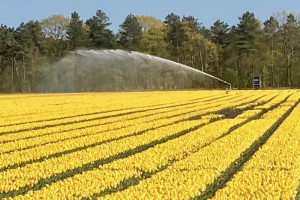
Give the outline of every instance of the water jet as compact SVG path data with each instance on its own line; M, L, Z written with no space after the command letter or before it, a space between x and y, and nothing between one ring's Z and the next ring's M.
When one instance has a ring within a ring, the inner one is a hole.
M203 71L173 61L158 57L134 51L127 51L116 49L118 50L77 50L72 52L68 55L52 66L52 79L48 84L52 92L66 92L111 91L156 90L167 89L182 89L205 88L216 88L220 83L227 85L231 88L231 84L221 79Z

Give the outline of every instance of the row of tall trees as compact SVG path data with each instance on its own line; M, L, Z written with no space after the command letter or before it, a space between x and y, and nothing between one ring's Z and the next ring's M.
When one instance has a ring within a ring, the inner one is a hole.
M253 13L247 12L240 17L237 25L231 27L225 22L218 20L209 28L204 27L194 16L180 16L173 13L167 15L163 21L151 16L135 16L130 13L119 27L119 31L115 33L108 28L111 24L108 16L102 10L97 10L96 14L84 22L77 12L72 12L70 19L60 15L54 15L40 21L30 21L26 23L21 23L19 27L14 28L1 25L0 30L0 92L44 92L43 83L50 78L51 64L59 60L71 51L82 48L113 49L119 48L134 51L138 51L172 60L212 74L232 83L234 87L243 88L250 88L253 76L261 76L265 87L300 87L300 22L296 14L281 12L262 23Z
M262 76L264 86L269 87L299 87L300 67L300 54L299 50L300 44L300 22L292 13L288 14L284 12L280 13L277 18L272 16L264 22L259 21L252 13L246 12L239 19L240 21L237 25L230 28L223 22L217 21L211 28L211 39L218 45L219 51L219 65L225 79L235 82L235 85L242 88L251 86L251 78L258 75Z

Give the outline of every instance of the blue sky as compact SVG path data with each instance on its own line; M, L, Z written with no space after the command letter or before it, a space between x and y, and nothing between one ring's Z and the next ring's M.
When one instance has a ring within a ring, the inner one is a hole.
M219 19L229 24L230 26L238 23L238 18L247 11L254 12L256 17L263 21L269 18L275 12L284 10L288 12L293 11L300 14L300 0L211 0L0 0L0 23L13 27L17 27L22 22L27 22L30 20L41 20L55 14L62 14L68 18L73 11L79 12L81 19L85 20L93 16L97 9L104 11L110 19L111 24L110 28L116 33L119 27L129 13L136 15L151 15L163 20L167 14L173 12L179 15L191 15L198 19L205 26L209 28L215 21Z

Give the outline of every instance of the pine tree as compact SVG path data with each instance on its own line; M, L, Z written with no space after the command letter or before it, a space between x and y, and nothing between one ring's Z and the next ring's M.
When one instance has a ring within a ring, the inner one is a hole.
M86 21L86 23L89 27L90 28L90 32L89 36L92 41L91 47L101 48L116 48L117 46L116 40L115 36L112 31L108 29L108 26L112 24L109 21L109 19L103 11L99 10L97 10L96 15Z
M140 48L141 41L142 35L142 27L138 20L134 15L130 14L125 18L125 19L123 23L120 25L119 36L119 41L122 48L130 50L134 50L138 51Z
M80 48L87 46L88 38L87 32L86 31L83 27L83 22L80 18L78 14L79 13L73 12L71 15L70 25L68 26L67 31L67 37L70 43L70 50L72 50Z

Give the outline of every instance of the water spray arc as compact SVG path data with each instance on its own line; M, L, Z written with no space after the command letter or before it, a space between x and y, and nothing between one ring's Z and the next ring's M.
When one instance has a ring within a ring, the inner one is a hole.
M51 79L47 79L50 92L81 92L104 91L125 91L148 90L180 89L180 90L196 88L215 88L218 82L228 85L231 90L231 84L219 78L200 70L172 61L162 58L134 51L126 51L125 50L78 50L72 52L67 56L58 61L52 68L52 74Z

